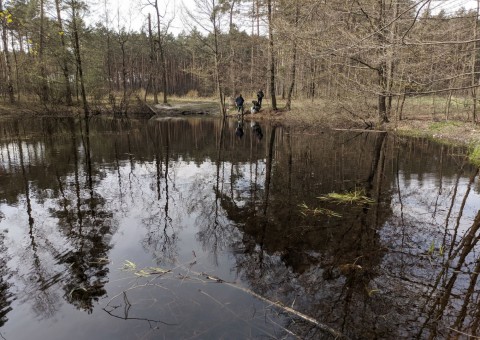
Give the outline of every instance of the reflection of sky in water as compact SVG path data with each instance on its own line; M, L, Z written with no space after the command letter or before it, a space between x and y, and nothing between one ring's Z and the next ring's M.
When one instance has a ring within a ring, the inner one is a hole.
M228 242L219 247L218 254L213 254L207 243L204 247L198 240L198 232L212 221L202 213L201 205L211 206L215 200L213 188L216 184L216 164L207 161L199 165L192 162L170 162L168 172L168 222L165 218L166 192L164 163L160 180L160 200L158 196L156 164L147 162L143 163L135 162L133 169L128 161L122 161L119 169L103 168L101 178L94 179L94 191L106 199L105 209L114 213L112 220L118 222L118 230L111 240L112 249L109 253L109 287L114 291L124 287L125 275L120 269L126 260L134 262L140 268L156 265L167 269L196 260L194 271L202 273L212 273L230 281L238 280L234 270L235 259L228 255ZM15 274L10 280L16 292L24 297L13 303L14 310L9 314L10 320L3 335L15 334L26 338L33 335L38 324L34 322L25 326L20 320L33 312L27 308L37 286L30 284L37 282L34 272L40 270L48 278L64 272L64 268L56 262L54 255L72 250L68 239L58 231L58 219L49 214L49 209L58 209L59 199L45 191L45 196L39 201L35 194L36 188L31 188L31 207L34 220L33 231L35 246L29 233L27 206L24 196L14 207L3 204L0 207L5 217L0 223L0 230L6 230L8 253L11 258L8 265ZM146 230L157 229L160 238L166 223L166 233L171 236L175 233L177 245L170 245L175 251L173 263L164 258L161 253L145 244ZM62 319L70 318L87 321L86 315L59 301L57 296L55 308L61 311ZM67 326L53 313L53 319L42 321L42 327L53 327L57 336L76 329L75 325ZM222 228L234 238L239 238L238 231L228 222L220 208L219 219ZM236 191L245 192L250 189L250 179L241 177L235 184ZM65 194L70 203L69 209L75 206L77 198L75 190L70 190ZM263 187L264 163L258 165L257 173L258 187ZM62 179L66 187L74 188L76 179L73 175ZM232 165L223 162L220 172L221 178L225 177L224 173L230 174ZM56 295L61 281L46 290L46 294ZM240 173L248 173L250 165L244 164L234 169ZM32 252L41 260L41 268L36 268L32 260ZM93 313L104 322L112 322L98 310ZM45 317L40 310L34 313L36 319L41 320ZM88 191L81 190L82 199L88 199ZM222 182L221 189L228 191L229 183ZM88 320L90 330L100 327ZM82 182L86 175L82 170L78 176Z
M409 179L406 179L400 171L398 179L399 184L398 188L398 192L393 195L392 207L396 217L400 214L403 204L403 213L407 212L411 216L416 219L419 226L422 224L433 225L440 230L446 226L448 216L448 229L451 234L461 212L461 217L458 231L463 232L471 226L479 210L480 204L480 195L477 189L478 179L470 185L471 188L466 196L469 183L469 178L464 175L459 178L458 183L456 178L442 178L441 183L438 175L434 174L424 174L420 181L416 175L412 175Z
M9 143L7 144L0 145L0 166L5 170L11 166L19 166L20 164L19 146L18 143ZM34 165L36 160L42 160L45 156L44 143L38 142L34 144L29 143L25 142L21 142L20 146L21 144L23 155L23 163L28 164Z

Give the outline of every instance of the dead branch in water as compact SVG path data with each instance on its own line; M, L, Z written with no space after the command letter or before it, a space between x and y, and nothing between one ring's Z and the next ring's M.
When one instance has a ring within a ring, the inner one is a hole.
M329 333L333 336L338 339L348 339L348 337L342 333L324 324L313 318L294 309L287 306L280 302L276 302L271 300L256 293L249 289L240 286L234 283L227 282L219 278L204 274L196 272L189 270L196 275L202 276L207 278L207 279L217 283L221 283L242 291L256 298L287 312L313 324L322 330Z
M263 296L258 294L251 290L240 286L233 282L229 282L215 276L194 271L190 268L195 262L190 263L188 268L184 265L180 264L175 268L171 270L164 270L160 268L147 268L147 270L138 270L135 264L129 261L125 261L123 270L126 270L132 272L137 276L137 280L141 277L154 277L144 284L135 284L112 297L103 309L109 314L113 316L112 310L105 309L108 307L113 308L109 305L113 300L122 295L126 298L126 292L139 288L149 286L157 286L166 289L166 288L154 283L155 280L168 274L172 274L175 269L181 269L187 272L187 275L182 275L182 282L190 273L200 278L204 278L209 281L201 280L204 282L213 282L226 285L239 290L254 297L291 315L296 316L314 325L323 331L328 333L337 339L348 339L348 337L342 333L317 320L316 319L285 305L278 301L273 301ZM148 321L162 323L168 325L173 325L171 324L157 320L146 320ZM202 294L207 295L219 304L220 302L201 290ZM289 334L296 336L296 335L287 330Z

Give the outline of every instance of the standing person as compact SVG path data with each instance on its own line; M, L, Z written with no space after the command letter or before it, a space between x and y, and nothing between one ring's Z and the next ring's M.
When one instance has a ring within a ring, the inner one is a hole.
M240 93L239 96L235 99L235 103L237 108L237 112L241 113L243 116L244 109L243 103L244 105L244 99Z
M258 104L261 108L262 102L262 98L263 100L264 95L263 91L260 89L257 93Z

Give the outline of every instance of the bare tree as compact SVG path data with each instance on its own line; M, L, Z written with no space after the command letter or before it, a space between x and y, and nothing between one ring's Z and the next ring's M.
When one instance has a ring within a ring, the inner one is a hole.
M164 38L162 33L161 24L161 18L160 11L158 3L158 0L154 0L153 5L155 9L157 21L157 28L158 42L157 40L159 54L160 56L160 60L162 75L163 100L163 103L166 104L167 102L167 90L168 92L167 81L166 61L165 57Z
M61 65L64 77L65 83L65 99L67 105L72 105L72 95L69 77L68 56L64 35L63 24L61 16L61 11L60 0L55 0L55 4L57 13L57 18L58 30L60 37L62 49L61 54L62 52L62 65Z
M221 8L216 0L195 0L195 13L186 8L185 11L188 17L195 25L188 24L193 31L194 25L198 26L211 36L212 40L197 34L196 37L201 41L203 45L207 47L213 58L214 67L213 68L220 111L223 116L226 116L225 97L223 85L220 77L221 69L221 55L220 46L221 24Z
M73 38L75 58L76 62L77 70L80 80L80 85L81 95L83 106L85 119L89 119L89 111L87 98L84 81L84 76L83 72L81 52L78 23L79 19L79 11L81 8L81 3L76 0L69 0L68 4L69 4L71 11L71 22Z
M275 89L275 59L274 52L273 29L273 18L272 0L267 0L268 22L269 47L269 53L270 61L269 59L270 75L270 92L272 109L277 110L276 96Z
M10 103L15 103L14 89L13 85L12 72L11 62L10 60L7 36L7 30L8 12L5 12L3 6L3 2L4 1L0 0L0 12L3 16L0 16L0 22L2 30L3 53L7 70L6 74L7 80L7 85Z
M149 76L149 83L150 85L151 83L154 100L154 104L158 104L158 97L156 80L156 75L157 55L155 51L155 45L152 30L151 20L151 16L152 15L148 14L148 29L150 49L150 67L152 71ZM147 95L147 91L146 90L145 96Z
M287 99L285 107L287 110L291 110L291 104L293 91L295 86L295 82L297 62L297 43L295 39L293 40L292 59L291 70L290 72L291 82L288 90ZM295 11L293 22L294 20L294 28L297 29L300 15L300 3L297 1L295 4L294 12Z
M471 73L472 77L471 81L472 89L471 88L473 104L472 119L473 123L476 123L477 109L477 87L479 78L476 72L478 68L479 59L477 50L478 28L478 17L480 13L480 0L477 0L476 14L474 17L473 41L472 65L472 71Z
M45 17L44 4L44 0L40 0L40 33L38 55L39 57L41 82L40 87L40 97L43 102L47 102L49 98L47 78L46 67L46 63L44 53L45 55Z

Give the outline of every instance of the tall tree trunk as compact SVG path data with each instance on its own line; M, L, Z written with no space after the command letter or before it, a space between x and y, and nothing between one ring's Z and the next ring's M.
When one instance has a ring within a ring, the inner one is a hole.
M120 36L119 39L120 44L122 53L122 85L123 93L121 105L121 112L125 114L127 113L128 102L127 93L127 78L126 59L126 55L125 46L127 41L127 37L126 35L124 36Z
M6 82L8 90L9 100L11 103L15 103L14 89L13 84L11 63L9 53L7 37L7 29L6 25L7 21L6 15L1 17L2 34L3 50L5 62L7 70L6 74L7 80ZM0 12L4 13L3 5L3 1L0 0Z
M224 96L221 84L220 75L220 65L219 61L218 44L218 36L217 38L218 33L216 31L215 33L215 43L216 47L215 54L215 74L217 89L218 94L219 98L219 105L221 114L225 117L226 116L225 101L225 96Z
M237 91L236 86L236 80L235 59L235 48L234 46L235 42L233 36L233 27L234 29L233 20L233 16L234 8L236 1L237 0L233 0L230 6L229 15L229 41L231 54L230 55L230 72L231 88L232 94L234 97Z
M40 72L41 80L41 84L40 95L42 102L48 102L48 87L44 56L45 43L44 20L45 22L44 8L44 0L40 0L40 30L39 49L38 54L39 52Z
M391 114L392 104L392 98L393 80L395 68L396 41L397 29L397 20L393 21L390 31L389 44L387 55L387 63L386 67L387 73L386 78L386 83L387 89L386 87L388 98L386 112L387 116ZM393 18L397 18L399 10L400 3L396 1L396 4L393 4Z
M113 89L112 66L112 62L111 41L110 31L108 28L107 30L107 72L108 82L109 94L109 98L113 98L113 93L112 95ZM105 12L106 28L110 27L110 23L108 13L109 9L107 0L104 0L104 8Z
M57 18L58 28L61 40L62 50L62 69L64 77L65 85L65 96L66 104L70 106L73 102L72 101L72 92L71 90L69 77L68 58L67 51L64 37L63 22L62 23L60 4L60 0L55 0L55 4L57 13Z
M476 73L478 61L477 53L477 48L478 26L478 17L480 13L480 0L477 0L476 14L474 17L474 24L473 41L472 62L471 60L472 74L471 84L472 86L472 94L473 106L472 119L474 123L476 122L477 110L477 78Z
M160 55L160 59L162 75L163 98L163 103L167 105L167 91L168 93L167 74L166 67L165 52L163 38L162 38L160 13L158 4L158 0L155 0L155 4L154 6L156 11L157 21L157 25L158 43Z
M155 46L152 32L151 21L151 17L149 12L148 17L148 29L150 48L150 68L152 71L150 74L150 82L152 86L153 95L154 99L154 104L158 104L157 78L156 75L157 74L156 70L157 60L155 50Z
M386 94L385 91L386 86L385 65L384 63L381 63L377 72L378 74L378 79L381 93L378 96L378 115L381 123L386 122L388 121L387 116Z
M275 89L275 68L274 47L273 34L273 30L272 23L273 25L272 10L272 0L267 0L268 17L269 43L270 68L270 90L272 110L276 111L277 107Z
M385 13L384 6L385 8L384 0L378 0L378 4L379 10L378 18L376 23L377 29L376 35L379 43L381 47L381 61L377 67L378 82L380 90L378 97L378 115L380 123L388 122L387 111L387 103L386 99L387 93L387 87L388 79L386 70L387 66L385 61L386 59L386 42L385 35L386 31L384 23L385 19L384 17Z
M291 82L290 86L288 90L286 106L285 106L287 110L291 110L291 106L292 96L295 85L296 70L297 56L297 44L295 39L293 43L291 74L290 73L291 78ZM295 14L294 23L295 31L298 27L299 18L300 12L300 5L297 0L295 7Z
M72 14L72 24L74 44L74 48L75 54L78 73L80 80L80 85L81 95L83 106L85 119L88 120L89 116L89 111L84 82L81 54L79 38L78 31L77 22L78 18L77 9L78 3L76 0L72 0L70 4L71 4Z
M260 5L259 0L256 0L255 5L256 3L256 20L257 26L256 24L257 30L257 37L261 36L260 35Z
M217 17L215 11L212 15L211 20L213 24L214 42L214 51L215 73L215 77L219 99L219 103L220 111L223 117L227 116L226 115L225 102L225 97L224 95L220 78L220 60L218 36L219 36L219 29L217 25ZM213 0L213 8L215 8L215 1Z
M17 101L21 102L20 101L20 78L19 65L17 55L17 53L15 49L14 36L15 35L11 34L11 45L14 59L15 69L15 74L17 93ZM7 82L7 88L8 86L8 80ZM8 66L7 68L7 73L8 71ZM20 43L21 45L21 40ZM13 79L12 82L13 84ZM10 96L10 91L9 94Z

